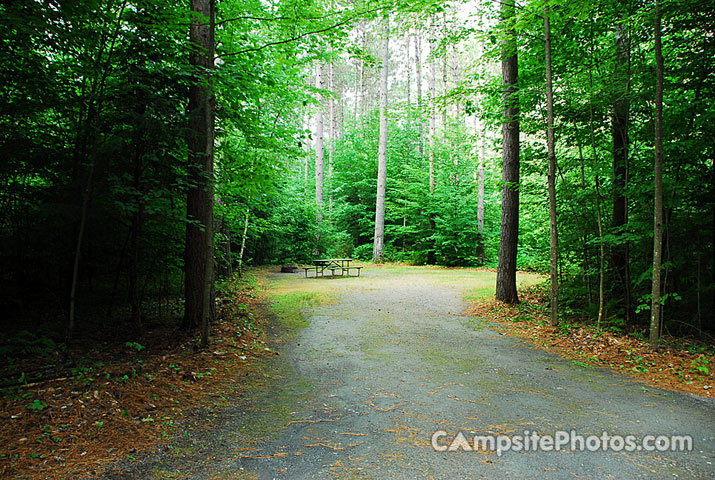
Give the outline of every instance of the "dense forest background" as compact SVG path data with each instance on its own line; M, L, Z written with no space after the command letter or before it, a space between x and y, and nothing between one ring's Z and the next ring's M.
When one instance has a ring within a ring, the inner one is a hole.
M553 81L554 176L561 314L596 318L605 327L642 333L650 321L653 268L654 165L657 87L654 16L662 14L663 96L663 192L662 333L697 336L713 331L715 203L713 159L715 155L715 2L707 0L574 2L533 0L519 2L506 17L500 2L412 2L406 3L281 1L265 2L129 0L43 1L7 0L0 5L0 148L0 304L3 344L63 341L97 333L135 338L152 322L173 322L194 329L200 321L183 314L185 291L194 292L200 233L210 234L207 298L241 265L305 262L316 256L374 259L381 142L385 147L384 245L379 260L452 266L496 266L499 262L502 194L502 127L504 107L501 61L512 37L518 62L519 147L518 190L518 269L548 272L550 265L547 124L547 77ZM546 69L544 17L550 19L550 72ZM203 136L197 136L196 111L204 112ZM205 318L204 304L186 299Z

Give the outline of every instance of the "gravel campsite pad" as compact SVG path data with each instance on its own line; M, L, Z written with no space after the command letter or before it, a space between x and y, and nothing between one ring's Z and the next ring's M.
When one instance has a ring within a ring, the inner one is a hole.
M403 267L366 268L360 278L306 279L300 274L272 274L267 277L277 313L274 348L277 352L261 374L246 380L253 383L244 398L206 412L206 421L187 429L172 447L135 463L126 475L145 478L265 479L336 478L342 479L437 478L715 478L715 409L711 400L645 387L629 378L601 369L587 369L500 333L488 320L463 316L468 304L465 298L489 294L496 274L489 272ZM558 451L505 451L471 450L473 436L503 435L507 438L562 435L572 431L574 436L634 436L639 442L648 435L665 436L686 435L692 437L692 451L618 451L613 450L581 451L567 446ZM436 438L440 450L461 433L468 442L453 451L435 451L432 434L442 431ZM523 285L538 282L540 278L525 274L518 278Z

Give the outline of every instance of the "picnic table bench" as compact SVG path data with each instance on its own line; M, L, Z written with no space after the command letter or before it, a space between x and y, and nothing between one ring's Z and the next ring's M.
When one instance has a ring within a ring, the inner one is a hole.
M339 271L341 276L345 275L350 276L350 271L352 270L357 271L357 276L360 277L360 270L364 267L360 266L350 266L350 262L354 259L348 258L338 258L334 259L317 259L313 260L313 266L303 267L307 279L309 271L315 271L315 277L324 276L325 270L330 270L331 276L335 276L335 272Z

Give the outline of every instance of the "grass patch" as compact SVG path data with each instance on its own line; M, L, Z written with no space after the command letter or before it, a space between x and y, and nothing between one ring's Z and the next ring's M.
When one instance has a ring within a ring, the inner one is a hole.
M476 331L482 330L486 326L488 326L488 322L483 319L476 317L465 317L467 318L460 319L459 322L463 327Z
M418 353L422 360L439 370L444 371L456 371L461 373L470 372L473 368L484 364L484 358L476 355L457 355L453 352L440 348L428 347L419 351Z
M308 322L304 314L305 309L326 305L331 303L332 299L326 292L304 291L287 291L289 292L275 293L271 298L271 311L275 314L283 328L289 332L294 332L299 329L306 327Z
M463 298L466 301L479 301L491 296L495 293L495 285L489 285L487 286L481 286L475 289L470 289L467 293Z
M233 436L240 445L255 444L275 440L282 430L289 426L292 421L300 417L303 407L309 404L315 397L315 387L309 380L296 376L290 368L281 368L279 376L290 379L289 383L284 383L274 378L266 382L265 379L256 379L249 390L252 392L244 407L252 415L247 416L238 431L234 432Z

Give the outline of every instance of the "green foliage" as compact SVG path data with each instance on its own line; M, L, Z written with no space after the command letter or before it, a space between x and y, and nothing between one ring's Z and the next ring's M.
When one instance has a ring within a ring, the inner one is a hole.
M275 294L272 299L271 308L283 326L289 331L293 332L308 325L303 313L305 309L328 304L331 300L329 296L322 292L302 292L288 292Z
M7 358L22 356L26 355L37 356L44 358L48 358L59 351L64 350L65 346L63 343L56 343L50 336L37 332L34 333L27 330L21 330L13 334L4 334L0 335L0 356Z
M710 373L709 365L709 361L707 357L703 354L699 354L691 363L691 372L696 373L703 375L709 375Z
M136 342L126 342L125 345L127 347L133 349L138 352L145 349L146 347Z
M47 407L47 403L39 399L35 399L27 405L27 408L34 411L39 412L43 410Z
M152 319L148 307L178 296L182 282L186 219L188 89L198 74L188 64L188 2L134 0L126 2L3 2L0 13L8 26L0 31L0 127L3 158L0 173L0 307L8 321L0 342L0 354L9 359L31 354L47 358L63 350L62 338L83 202L87 198L87 215L80 257L76 320L83 329L124 327L112 313L129 311L126 298L138 299L142 318ZM217 2L216 61L212 79L216 103L215 178L216 262L222 276L238 263L303 263L317 256L372 258L379 120L371 86L380 65L372 22L392 13L400 18L399 36L449 9L443 2L357 3L335 7L316 2ZM651 4L627 2L588 3L551 3L554 58L559 253L563 309L596 316L601 245L605 251L606 329L625 331L648 322L652 252L653 76ZM498 262L501 190L500 141L503 93L497 69L504 32L497 1L480 5L481 26L473 32L458 24L428 43L423 41L422 75L427 84L427 62L461 52L458 85L438 86L435 112L429 111L427 91L407 102L407 86L401 58L393 57L389 112L385 234L386 260L456 266L494 265ZM709 3L663 1L666 68L665 179L666 226L663 299L667 326L696 332L713 327L713 156L712 137L715 57L712 53L713 19ZM510 25L518 34L521 141L519 268L545 272L550 260L544 128L543 2L524 2ZM326 140L325 201L316 206L313 140L304 123L332 98L338 100L338 138ZM620 188L614 168L614 104L628 100L628 182ZM311 72L316 61L334 66L334 92L315 87ZM477 226L477 164L484 165L484 230ZM627 224L614 224L614 197L627 197ZM629 65L619 64L617 40L628 34ZM431 113L438 117L436 137L429 141L426 126ZM429 189L429 148L434 154L435 188ZM616 259L627 251L628 273L618 270ZM486 133L471 128L472 115L484 125ZM350 31L359 21L365 40ZM327 166L328 148L333 148L332 171ZM142 345L128 341L127 348L140 352ZM481 141L485 144L485 158L477 158ZM598 233L597 214L601 213L603 233ZM171 309L172 322L181 311Z

